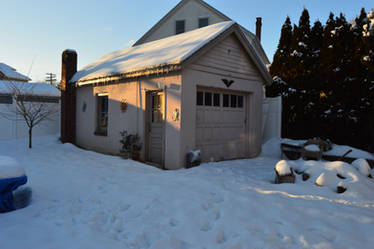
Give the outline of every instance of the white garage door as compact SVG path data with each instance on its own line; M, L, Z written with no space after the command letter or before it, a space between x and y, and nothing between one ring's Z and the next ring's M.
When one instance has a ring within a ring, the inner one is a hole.
M247 96L243 93L239 93L215 90L203 90L197 89L196 132L196 147L201 150L202 161L215 161L239 158L244 158L247 150L245 141L247 136L246 133L246 100Z

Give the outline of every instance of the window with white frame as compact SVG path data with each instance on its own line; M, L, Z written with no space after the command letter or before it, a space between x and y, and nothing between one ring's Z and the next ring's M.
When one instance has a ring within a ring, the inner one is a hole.
M107 135L108 125L108 95L106 94L98 94L97 97L97 127L96 134L101 135Z

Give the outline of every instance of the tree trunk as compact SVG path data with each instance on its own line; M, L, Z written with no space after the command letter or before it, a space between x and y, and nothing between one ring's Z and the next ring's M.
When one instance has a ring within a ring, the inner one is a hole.
M31 150L32 146L32 128L33 127L29 128L29 147Z

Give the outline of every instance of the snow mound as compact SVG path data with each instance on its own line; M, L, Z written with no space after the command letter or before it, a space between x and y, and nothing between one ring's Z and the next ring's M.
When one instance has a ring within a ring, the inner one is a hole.
M276 172L281 176L292 174L292 171L291 167L286 160L282 160L278 162L275 167Z
M20 166L13 158L6 156L0 156L0 179L14 178L24 176L25 174L24 168Z
M320 150L319 146L315 144L311 144L304 147L305 150L315 152L319 152Z
M331 172L326 172L324 173L323 173L316 179L315 184L318 186L333 186L333 187L337 186L339 181L336 175Z
M355 167L362 175L367 176L371 175L371 169L368 163L365 159L357 159L350 164Z

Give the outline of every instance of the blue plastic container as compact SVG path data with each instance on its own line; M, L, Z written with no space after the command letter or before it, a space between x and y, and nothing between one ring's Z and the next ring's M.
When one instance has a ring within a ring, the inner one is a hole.
M23 176L19 177L13 178L0 179L0 212L7 212L15 210L15 208L13 204L13 191L17 189L19 186L24 185L27 181L27 176Z

